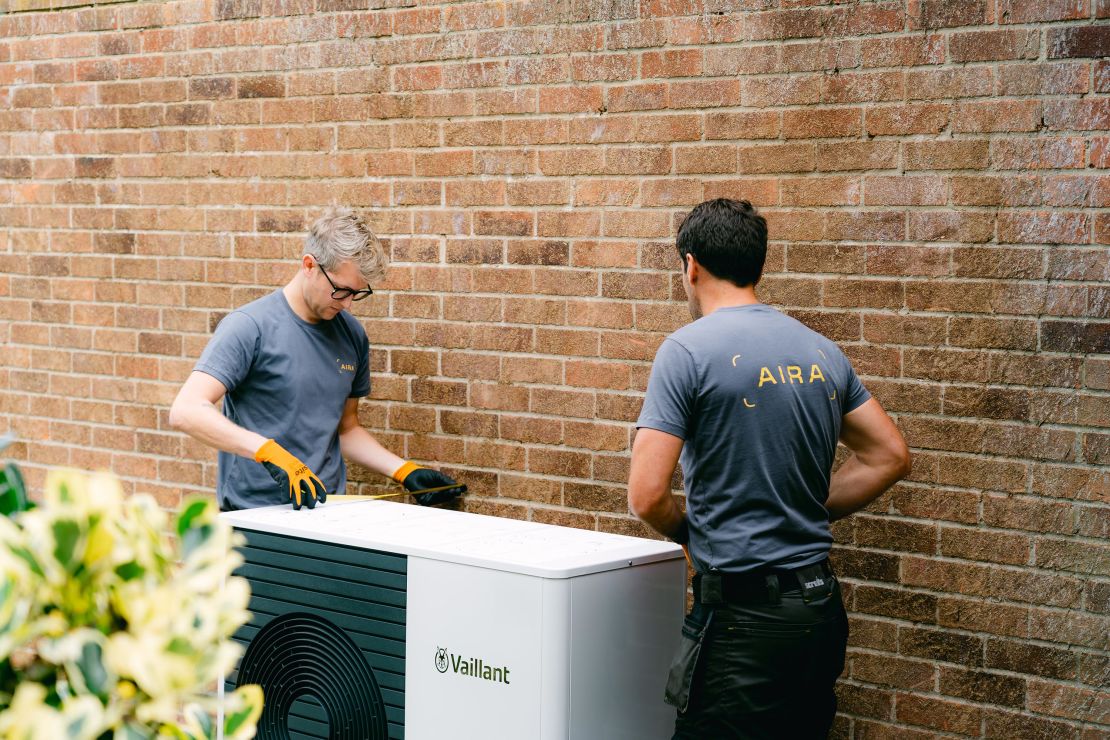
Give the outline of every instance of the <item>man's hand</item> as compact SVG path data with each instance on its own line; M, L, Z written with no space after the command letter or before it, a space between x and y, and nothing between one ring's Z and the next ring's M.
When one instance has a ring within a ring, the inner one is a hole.
M256 451L254 459L263 465L278 484L287 486L290 497L293 501L294 509L299 510L304 502L312 510L318 501L323 504L326 499L326 489L321 480L301 461L286 450L274 440L270 438Z
M426 489L443 488L443 490L431 491L424 493L417 493L414 497L418 504L426 506L445 502L453 499L466 492L467 488L465 484L458 484L455 480L439 471L429 468L422 467L412 462L406 462L392 474L393 479L399 482L410 492L422 491Z

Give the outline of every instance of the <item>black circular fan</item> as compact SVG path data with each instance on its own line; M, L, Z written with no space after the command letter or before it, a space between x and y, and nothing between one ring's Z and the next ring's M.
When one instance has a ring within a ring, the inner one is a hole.
M336 740L387 740L387 724L383 699L372 670L351 638L335 625L321 617L303 613L293 613L277 617L262 628L249 645L240 664L237 685L258 684L263 688L265 702L256 737L262 740L289 740L290 710L295 704L302 707L318 705L326 716L328 728L326 737Z

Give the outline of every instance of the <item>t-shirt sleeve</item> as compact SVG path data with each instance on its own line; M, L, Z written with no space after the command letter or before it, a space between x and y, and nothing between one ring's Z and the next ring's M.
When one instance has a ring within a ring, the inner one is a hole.
M234 311L223 318L193 369L212 376L221 382L229 392L235 389L246 377L256 356L260 335L260 329L254 320L241 311Z
M354 380L349 398L360 398L368 395L371 387L370 374L370 363L368 338L364 335L360 335L360 340L361 344L355 380Z
M643 406L636 427L656 429L683 439L687 439L698 386L696 367L693 359L688 350L674 340L666 339L660 347L655 357Z
M846 372L846 387L843 396L842 414L847 414L862 405L871 398L871 394L863 385L847 357L842 354L842 359Z

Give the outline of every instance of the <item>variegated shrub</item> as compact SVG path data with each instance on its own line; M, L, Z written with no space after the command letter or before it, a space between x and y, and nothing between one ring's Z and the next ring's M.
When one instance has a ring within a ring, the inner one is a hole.
M73 738L108 738L131 740L151 738L214 739L218 733L219 700L214 689L221 674L232 668L241 651L229 636L248 619L248 585L230 572L241 562L233 548L238 536L218 519L212 501L198 498L185 503L174 521L147 495L124 498L118 481L111 475L56 471L47 476L43 503L0 518L0 738L26 740ZM223 734L228 740L253 737L262 702L261 688L249 685L226 696L223 703Z

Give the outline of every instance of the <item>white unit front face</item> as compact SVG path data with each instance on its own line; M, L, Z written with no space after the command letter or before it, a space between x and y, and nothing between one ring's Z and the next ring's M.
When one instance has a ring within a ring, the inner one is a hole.
M666 740L673 732L674 712L662 699L669 662L679 641L685 588L684 561L674 560L562 579L550 579L475 568L441 561L410 557L406 682L407 740Z
M410 558L406 652L406 738L410 740L455 738L480 740L538 738L541 706L541 615L544 579L420 558Z

